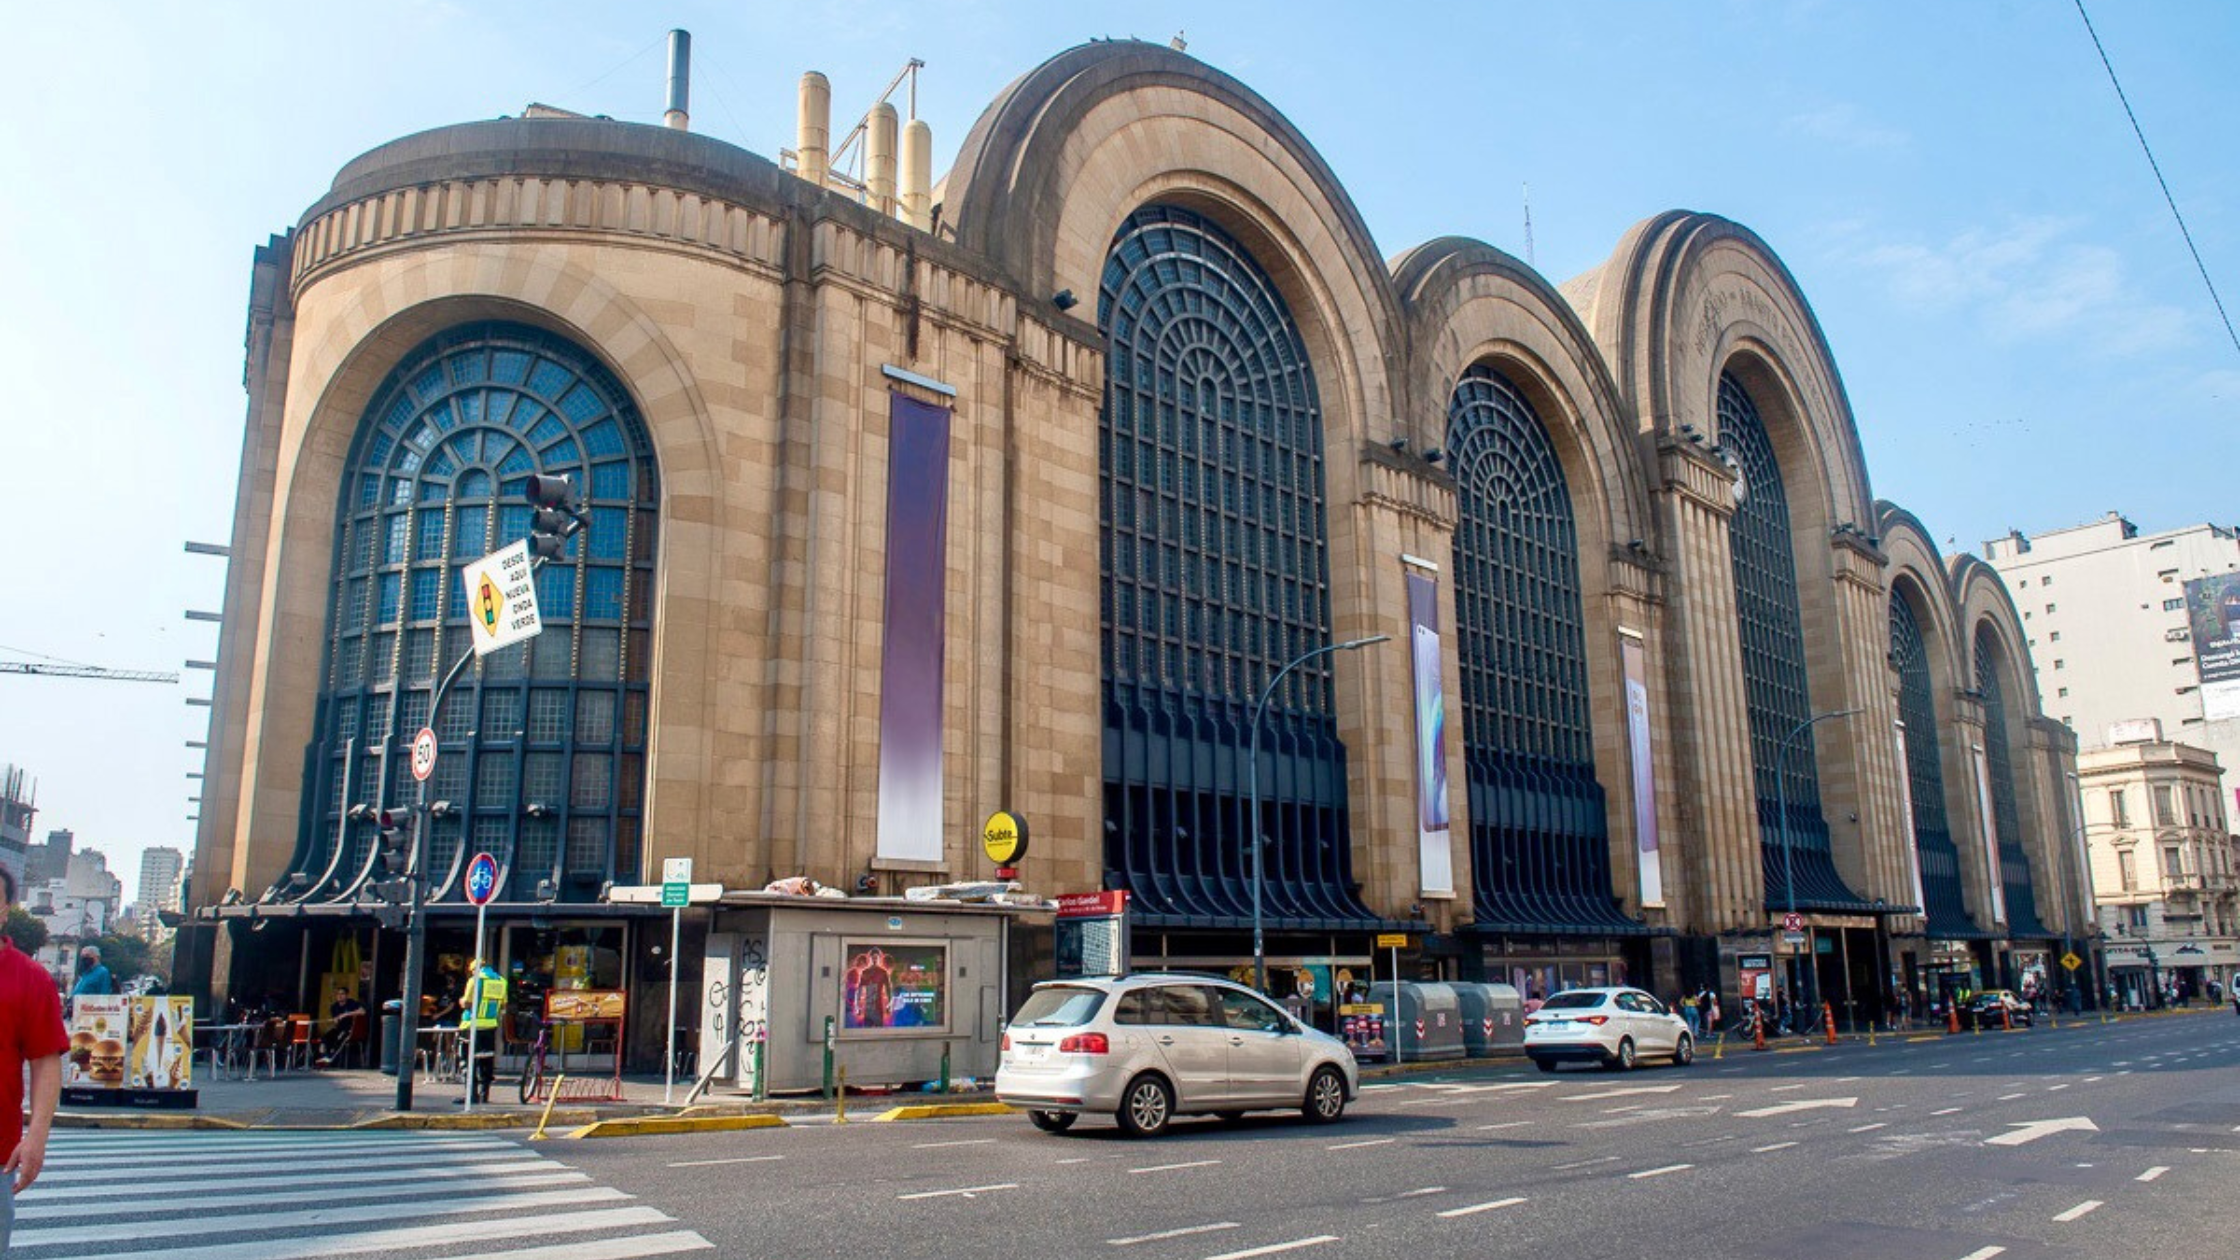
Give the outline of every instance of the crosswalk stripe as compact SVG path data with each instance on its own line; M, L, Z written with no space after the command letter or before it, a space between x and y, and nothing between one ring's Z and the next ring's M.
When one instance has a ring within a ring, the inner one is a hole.
M511 1163L476 1164L457 1167L421 1167L365 1170L351 1169L351 1181L360 1184L407 1182L417 1179L464 1179L524 1172L550 1171L569 1167L543 1158L523 1157ZM148 1195L148 1187L136 1184L121 1184L113 1180L93 1185L58 1188L50 1186L44 1175L30 1194L30 1201L93 1199ZM273 1188L332 1185L336 1178L334 1170L293 1176L257 1178L255 1184ZM172 1181L163 1187L164 1194L239 1188L243 1183L239 1177L221 1177L192 1181Z
M177 1162L184 1158L200 1159L215 1155L237 1157L246 1154L263 1154L278 1158L283 1154L258 1144L236 1143L223 1146L198 1146L188 1150L156 1144L96 1148L52 1147L45 1166L50 1169L78 1166L116 1167L139 1164ZM442 1151L508 1149L512 1144L496 1139L446 1139L409 1147L390 1142L340 1141L317 1148L320 1154L378 1154L387 1150Z
M676 1254L680 1252L715 1249L713 1244L694 1231L673 1231L663 1233L585 1243L577 1242L454 1257L450 1260L633 1260L638 1257Z
M267 1171L285 1172L303 1168L306 1160L300 1155L292 1157L275 1154L269 1157L244 1156L240 1160L204 1162L188 1159L176 1160L162 1167L133 1170L131 1177L138 1181L178 1180L222 1173L237 1177ZM451 1166L516 1159L519 1153L502 1147L485 1150L425 1153L407 1150L389 1154L348 1159L350 1170L438 1165ZM50 1179L57 1182L115 1181L117 1174L113 1170L80 1167L42 1176L42 1182Z
M164 1249L161 1260L315 1260L319 1258L436 1246L464 1241L464 1227L457 1223L319 1236L239 1241L205 1246ZM672 1222L673 1218L656 1209L640 1206L524 1218L480 1220L472 1225L475 1240L488 1241L596 1231L629 1226ZM54 1257L49 1260L150 1260L148 1252L91 1253ZM555 1255L584 1255L585 1248L552 1249Z
M382 1198L413 1198L461 1194L461 1186L436 1180L366 1185L334 1185L331 1178L322 1178L327 1184L311 1188L266 1193L198 1195L151 1200L138 1192L111 1203L76 1200L60 1203L16 1207L18 1223L63 1217L78 1220L102 1216L141 1215L156 1211L172 1212L254 1206L275 1206L294 1203L320 1203ZM477 1177L472 1184L476 1191L534 1189L590 1182L589 1175L573 1170L497 1177Z
M196 1236L337 1225L392 1220L403 1210L424 1217L479 1212L502 1212L620 1202L634 1197L622 1191L604 1187L583 1187L560 1190L471 1198L454 1197L405 1205L386 1203L345 1207L214 1216L168 1217L89 1227L79 1225L16 1231L10 1246L33 1247L71 1242L109 1243L175 1236L191 1231Z

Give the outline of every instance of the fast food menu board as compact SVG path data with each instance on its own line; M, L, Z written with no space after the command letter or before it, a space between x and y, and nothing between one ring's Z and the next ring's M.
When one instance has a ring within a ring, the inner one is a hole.
M99 1089L180 1090L192 1088L193 1002L190 996L81 996L74 1000L69 1046L64 1065L64 1086Z
M120 996L78 996L73 1002L70 1040L64 1066L64 1085L116 1089L124 1084L130 1033L128 1018L131 999Z

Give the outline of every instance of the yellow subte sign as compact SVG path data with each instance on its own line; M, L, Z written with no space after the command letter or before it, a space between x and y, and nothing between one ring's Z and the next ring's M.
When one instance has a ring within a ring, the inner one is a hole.
M998 811L989 817L983 829L983 846L987 856L999 866L1006 867L1014 866L1027 854L1029 839L1028 827L1025 819L1005 811Z

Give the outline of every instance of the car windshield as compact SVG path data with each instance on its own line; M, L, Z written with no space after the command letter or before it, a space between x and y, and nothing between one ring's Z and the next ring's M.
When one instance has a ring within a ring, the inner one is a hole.
M1105 994L1097 989L1071 986L1060 986L1034 990L1014 1017L1014 1025L1045 1027L1070 1027L1088 1022L1096 1013L1103 1001Z
M1547 999L1543 1004L1541 1009L1586 1009L1601 1006L1607 999L1607 994L1586 992L1567 992L1557 994Z

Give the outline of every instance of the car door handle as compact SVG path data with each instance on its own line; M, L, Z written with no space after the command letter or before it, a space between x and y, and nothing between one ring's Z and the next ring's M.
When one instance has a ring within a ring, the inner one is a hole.
M1174 1045L1174 1038L1170 1035L1162 1035L1157 1039L1159 1044L1169 1046Z
M1238 1035L1233 1035L1230 1039L1231 1046L1240 1046L1244 1044L1244 1038Z

